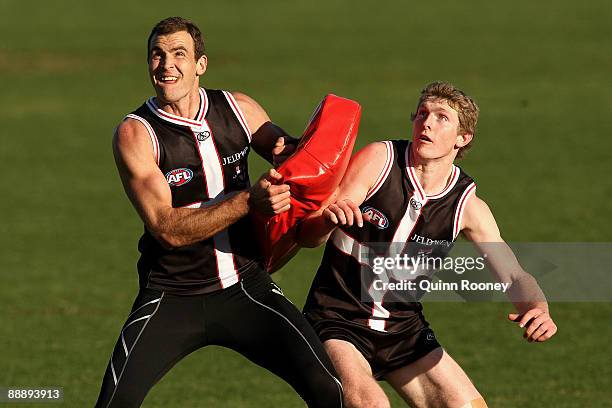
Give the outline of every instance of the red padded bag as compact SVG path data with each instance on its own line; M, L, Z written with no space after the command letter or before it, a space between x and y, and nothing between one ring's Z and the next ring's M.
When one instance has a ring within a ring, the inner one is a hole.
M271 273L283 266L299 249L295 241L295 232L297 224L311 213L320 209L325 200L333 193L343 177L349 162L357 135L361 111L360 105L354 101L329 94L321 102L315 111L295 151L277 170L283 177L282 182L291 186L291 207L287 212L273 216L265 216L253 211L252 215L258 240L265 258L265 267Z

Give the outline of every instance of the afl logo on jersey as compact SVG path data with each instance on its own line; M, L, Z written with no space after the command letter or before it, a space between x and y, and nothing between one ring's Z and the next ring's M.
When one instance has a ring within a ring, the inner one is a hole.
M389 221L383 213L376 209L370 206L364 207L362 212L370 217L370 222L379 229L386 229L389 225Z
M185 184L189 182L193 178L193 174L192 170L185 168L179 168L166 173L165 178L166 176L167 181L170 186L180 186Z

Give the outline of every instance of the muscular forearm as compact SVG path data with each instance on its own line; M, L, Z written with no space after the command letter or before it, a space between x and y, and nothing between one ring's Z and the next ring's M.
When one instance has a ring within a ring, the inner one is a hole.
M508 296L520 314L534 308L538 308L548 313L548 304L545 296L535 278L527 273L525 272L513 280L511 285L508 290Z
M319 214L302 222L299 226L296 238L298 245L308 248L313 248L320 245L326 241L330 234L337 226L330 223L320 214Z
M244 191L222 201L204 208L169 208L161 213L155 225L148 227L163 245L171 247L178 247L187 245L207 239L230 226L249 213L249 192Z
M511 249L505 242L495 242L492 240L485 242L474 242L480 253L487 257L487 263L496 279L501 282L510 283L507 294L509 299L521 313L536 307L548 312L548 308L545 296L535 278L522 268ZM467 237L473 239L473 234Z

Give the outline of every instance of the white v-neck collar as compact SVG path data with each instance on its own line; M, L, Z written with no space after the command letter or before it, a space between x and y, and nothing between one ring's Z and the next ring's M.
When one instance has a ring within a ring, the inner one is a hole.
M419 181L413 166L412 165L410 155L410 151L412 143L409 143L405 151L406 172L409 178L421 200L426 201L424 200L438 199L443 197L450 192L457 182L460 174L460 169L453 164L450 178L446 186L438 193L431 195L427 195L424 190Z
M183 126L193 127L197 128L201 127L206 116L209 106L208 96L204 88L199 88L200 102L199 108L194 120L166 112L157 106L154 97L149 98L146 103L150 110L158 117L165 121Z

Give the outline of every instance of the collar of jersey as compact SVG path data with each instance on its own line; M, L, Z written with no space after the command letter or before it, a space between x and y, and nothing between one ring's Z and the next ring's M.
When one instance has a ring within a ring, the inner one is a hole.
M459 178L460 172L460 168L452 164L452 170L450 179L448 183L444 189L440 192L436 194L430 195L426 195L424 190L420 184L413 167L411 162L410 153L411 143L409 143L405 151L405 161L407 164L406 171L409 178L421 200L425 201L433 199L438 199L443 197L450 192L457 182Z
M207 94L204 88L199 88L200 99L200 103L198 111L194 119L190 119L169 113L163 110L156 105L154 97L149 98L146 103L148 107L156 116L165 121L182 126L197 127L201 127L205 119L209 105Z

